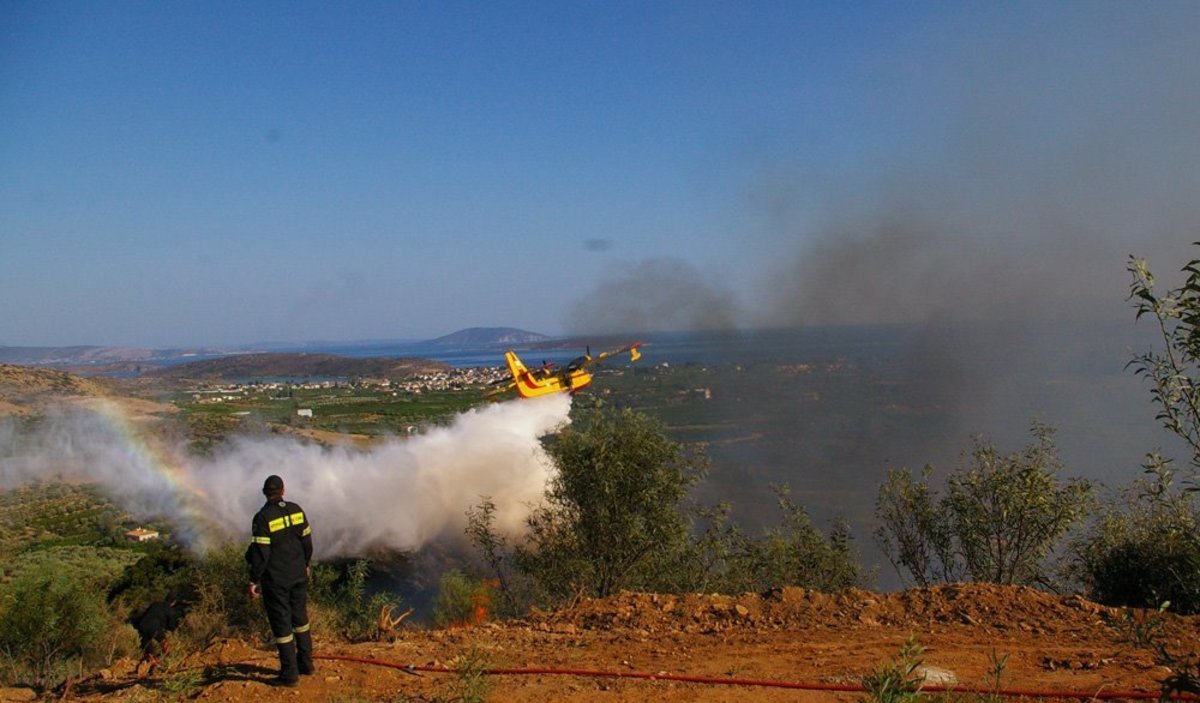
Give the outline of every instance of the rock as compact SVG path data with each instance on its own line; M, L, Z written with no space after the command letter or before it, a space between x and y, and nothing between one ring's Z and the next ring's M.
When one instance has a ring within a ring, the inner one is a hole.
M921 665L914 672L923 677L925 684L935 686L951 686L956 685L958 681L956 675L951 671L933 666Z

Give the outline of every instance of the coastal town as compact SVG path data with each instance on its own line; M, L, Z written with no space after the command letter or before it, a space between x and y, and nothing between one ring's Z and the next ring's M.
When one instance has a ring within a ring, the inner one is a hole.
M275 400L291 399L296 391L341 390L359 388L398 397L406 395L417 396L433 392L444 392L483 388L505 380L510 376L504 367L471 367L467 368L452 368L437 372L417 374L401 380L381 378L339 379L293 379L249 380L217 384L201 383L187 391L193 402L200 404L223 403L265 393Z

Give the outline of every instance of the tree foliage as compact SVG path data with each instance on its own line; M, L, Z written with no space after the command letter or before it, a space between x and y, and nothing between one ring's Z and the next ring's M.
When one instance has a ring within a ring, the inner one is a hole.
M1086 480L1058 478L1062 465L1053 442L1053 429L1037 422L1031 430L1035 440L1022 451L1005 455L983 438L976 438L967 463L949 475L943 496L930 486L931 469L927 467L919 481L907 470L890 471L876 498L876 514L880 522L875 535L886 555L903 577L905 571L920 586L966 578L1004 584L1044 582L1046 559L1068 529L1083 517L1092 501L1093 488Z
M603 597L622 589L671 590L673 570L688 541L689 524L680 507L689 489L704 473L703 457L686 452L683 446L669 439L657 419L628 409L616 410L600 407L561 431L546 448L557 469L545 495L545 502L530 515L528 541L517 546L514 559L519 571L536 576L538 589L554 601L578 595Z
M1137 320L1147 316L1153 319L1163 343L1161 351L1150 350L1135 356L1128 365L1137 374L1151 383L1151 394L1158 409L1156 416L1163 426L1186 442L1192 453L1190 460L1193 469L1200 468L1200 260L1189 261L1183 268L1186 281L1179 287L1160 294L1156 290L1155 279L1145 260L1131 257L1127 267L1133 278L1130 290L1130 300L1134 301Z
M933 468L926 464L918 481L908 469L889 469L885 481L880 487L876 502L876 515L881 524L875 531L875 537L899 574L902 567L917 585L924 587L932 584L959 581L965 577L965 564L957 553L952 524L943 511L942 501L931 484Z

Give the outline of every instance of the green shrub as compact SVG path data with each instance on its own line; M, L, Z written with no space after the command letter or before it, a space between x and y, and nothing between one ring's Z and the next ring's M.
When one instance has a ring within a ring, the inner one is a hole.
M785 485L773 487L782 517L779 525L767 529L761 537L751 537L728 518L729 506L725 504L701 513L708 526L694 545L692 558L693 578L686 590L717 591L731 593L760 591L779 586L796 586L824 591L833 591L864 584L867 577L861 568L848 524L843 520L835 520L827 536L813 525L806 509L792 500L789 488Z
M142 610L152 602L161 598L169 590L184 592L195 579L197 558L175 543L156 543L135 562L127 566L119 577L115 579L108 591L109 602L120 604L132 611Z
M1146 465L1147 479L1137 482L1110 501L1085 536L1073 545L1074 571L1090 598L1106 605L1155 608L1167 602L1172 610L1186 614L1200 613L1200 508L1194 498L1195 493L1177 488L1173 482L1174 472L1167 461L1151 454Z
M486 678L487 660L477 645L472 645L468 651L457 657L450 664L455 671L455 675L448 686L450 694L448 700L463 703L482 703L486 698L490 685Z
M880 487L877 496L875 513L881 525L874 530L876 539L897 572L903 576L902 569L906 571L916 585L924 587L937 583L961 581L966 573L965 565L957 553L952 524L944 512L936 490L931 487L932 467L927 465L918 481L908 469L889 469L885 481Z
M198 623L202 618L223 619L227 629L211 636L221 636L262 632L266 626L266 618L261 602L251 599L248 594L249 574L244 555L246 546L237 542L210 549L195 564L193 585L196 602L189 606L186 622L199 635L209 630ZM210 641L205 634L195 643L200 645Z
M0 605L0 651L9 667L9 683L29 683L40 689L45 689L66 678L73 666L79 670L103 657L104 635L110 626L99 593L77 580L68 578L48 566L25 574L7 589Z
M442 575L433 607L433 623L440 627L457 624L476 624L488 615L492 599L490 586L484 581L472 578L457 570L452 570Z
M918 672L922 662L920 658L924 651L915 638L910 637L893 660L879 667L863 678L862 684L867 693L865 700L870 703L916 703L921 700L921 690L924 684L924 675Z
M1005 584L1044 582L1047 578L1045 561L1065 534L1092 506L1093 486L1081 479L1060 480L1058 475L1062 467L1053 442L1053 428L1036 422L1032 429L1034 442L1018 453L1002 454L988 441L976 439L967 464L950 473L942 496L929 486L929 469L918 483L907 470L890 472L877 497L876 514L881 523L875 534L883 550L902 577L905 570L918 585L927 585L935 580L956 580L964 575L974 580Z
M1137 319L1147 316L1153 318L1163 345L1163 351L1148 351L1134 356L1129 365L1135 373L1150 382L1152 398L1159 409L1156 417L1165 428L1187 443L1192 453L1191 462L1193 469L1200 468L1200 260L1191 260L1183 269L1187 279L1180 287L1160 294L1155 290L1155 279L1145 260L1131 257L1127 267L1133 278L1129 299L1134 301Z
M366 560L355 560L340 566L321 564L314 565L310 575L310 606L323 616L317 624L329 634L353 642L373 639L379 636L378 624L381 609L398 606L399 598L389 593L367 594L367 580L370 573L370 562Z

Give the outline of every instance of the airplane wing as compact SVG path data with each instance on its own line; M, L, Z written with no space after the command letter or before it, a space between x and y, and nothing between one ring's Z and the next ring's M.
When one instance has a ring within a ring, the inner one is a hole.
M516 387L516 382L508 380L503 380L491 384L496 387L489 390L482 394L482 397L487 398L492 398L503 395L507 393Z
M630 361L637 361L641 356L641 352L637 349L645 344L642 342L635 342L619 349L602 353L592 359L590 363L597 363L609 358L628 352L630 355Z

